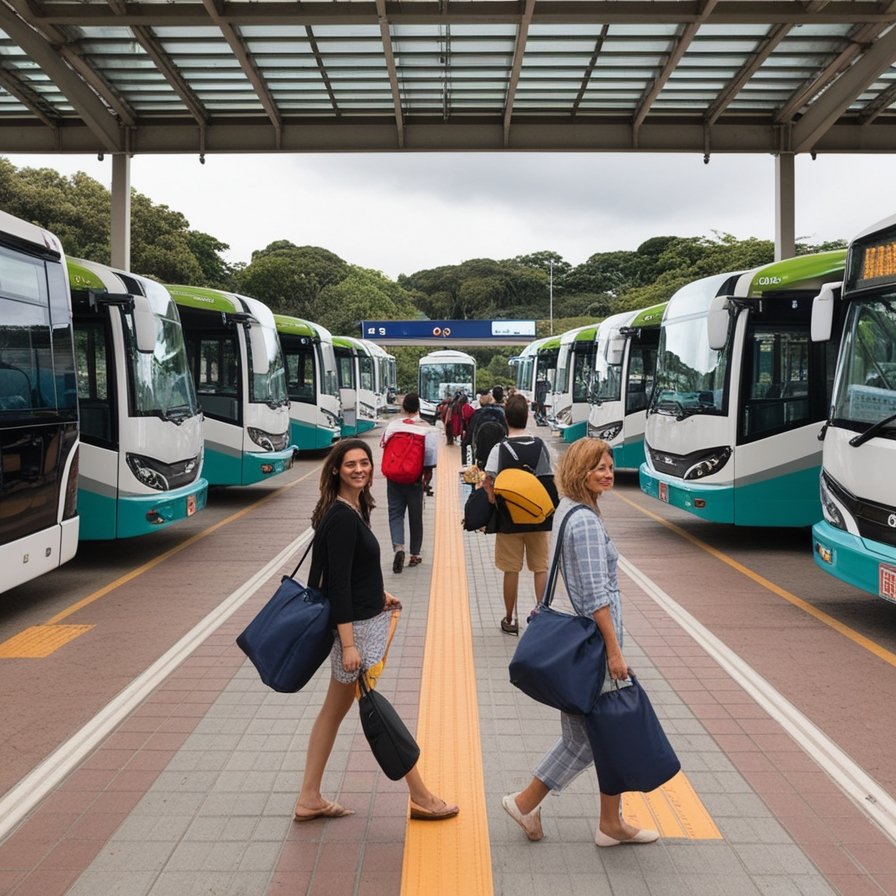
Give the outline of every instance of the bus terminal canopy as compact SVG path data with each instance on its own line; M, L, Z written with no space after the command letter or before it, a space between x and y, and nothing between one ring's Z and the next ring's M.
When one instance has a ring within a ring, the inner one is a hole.
M137 0L0 0L0 152L129 154L164 153L439 150L660 151L795 154L806 152L893 152L896 148L896 3L811 0L422 0Z
M529 344L535 337L535 320L391 320L387 321L362 321L361 326L361 337L382 345L438 345L448 348L458 345L498 345Z

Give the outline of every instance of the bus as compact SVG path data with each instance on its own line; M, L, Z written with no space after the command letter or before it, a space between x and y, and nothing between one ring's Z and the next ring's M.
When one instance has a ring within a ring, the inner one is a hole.
M509 359L508 363L514 369L515 377L515 385L517 392L523 395L529 403L530 409L534 410L535 384L536 365L538 349L547 341L549 337L543 337L528 344L519 355Z
M738 275L722 274L683 286L668 302L661 326L654 393L648 412L645 436L645 460L640 469L640 484L646 494L710 521L752 526L809 527L822 517L817 488L822 451L817 436L829 405L837 347L834 340L818 345L809 340L812 303L822 284L842 278L846 252L840 250L784 260Z
M377 420L386 411L390 394L394 397L395 365L395 357L389 354L377 343L364 339L359 339L372 360L374 404L377 412Z
M616 468L637 470L645 460L644 441L647 408L653 389L661 322L666 302L643 310L623 312L606 318L599 326L595 341L594 375L592 381L588 422L588 437L603 439L611 445Z
M313 451L328 448L340 438L342 425L336 364L332 335L327 329L317 324L290 316L275 314L274 319L285 363L290 420L290 438L297 451Z
M94 262L69 257L67 266L73 313L81 444L78 489L81 540L108 540L135 537L164 528L201 510L206 504L208 482L202 477L203 457L202 418L190 373L179 315L169 292L157 282Z
M421 357L418 363L418 393L420 397L420 417L434 424L436 417L436 407L444 397L463 390L472 399L476 377L476 363L473 357L463 352L449 349L431 352Z
M178 307L183 327L190 368L204 418L204 475L210 485L250 485L282 473L292 466L294 447L290 441L290 421L284 362L272 312L262 303L252 298L214 289L173 284L168 288Z
M896 601L896 439L896 215L865 230L854 239L849 248L841 302L836 301L836 283L823 288L813 308L813 339L829 339L836 304L843 306L844 321L832 399L822 432L823 452L820 492L823 517L813 528L813 554L818 567L853 586L891 602Z
M72 320L64 252L55 235L0 210L0 570L0 592L14 588L65 563L75 555L78 543L77 484L79 457L78 413Z
M589 410L588 393L592 375L595 343L596 325L586 325L561 334L551 398L551 412L547 422L552 430L561 434L564 442L570 443L586 435Z
M376 372L373 353L365 342L356 338L345 336L333 336L333 342L337 365L338 380L342 410L342 435L345 437L358 435L375 427L377 422Z

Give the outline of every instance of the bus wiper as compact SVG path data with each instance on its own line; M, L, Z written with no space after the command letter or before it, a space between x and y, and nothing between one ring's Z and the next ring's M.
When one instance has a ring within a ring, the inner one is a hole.
M849 444L853 447L859 447L879 433L883 429L896 420L896 412L884 418L873 424L865 431L849 440Z
M704 405L698 405L696 406L690 406L686 407L682 406L680 411L675 420L683 420L693 415L706 413L710 408L710 406Z

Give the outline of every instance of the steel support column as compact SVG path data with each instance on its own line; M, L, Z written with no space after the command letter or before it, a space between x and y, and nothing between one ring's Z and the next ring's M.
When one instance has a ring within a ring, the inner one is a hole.
M775 260L790 258L795 255L795 155L791 153L780 153L775 156Z
M130 157L125 153L113 153L112 158L111 212L111 232L110 237L111 265L126 271L130 271L131 232Z

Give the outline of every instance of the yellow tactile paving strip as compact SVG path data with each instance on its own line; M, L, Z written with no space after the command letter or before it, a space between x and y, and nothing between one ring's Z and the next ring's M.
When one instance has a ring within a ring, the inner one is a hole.
M437 470L433 570L423 665L417 738L421 748L420 768L424 778L432 790L459 804L462 810L457 818L442 822L409 821L404 852L401 893L410 896L457 896L491 896L493 888L472 638L466 576L448 572L465 570L459 494L457 484L458 450L442 445Z
M623 811L627 820L636 827L657 829L662 837L696 839L721 839L721 834L685 775L681 772L663 786L651 793L627 793L623 795Z
M56 625L46 624L29 627L6 641L0 644L0 658L8 659L31 658L43 658L50 655L58 649L94 627L93 625Z

